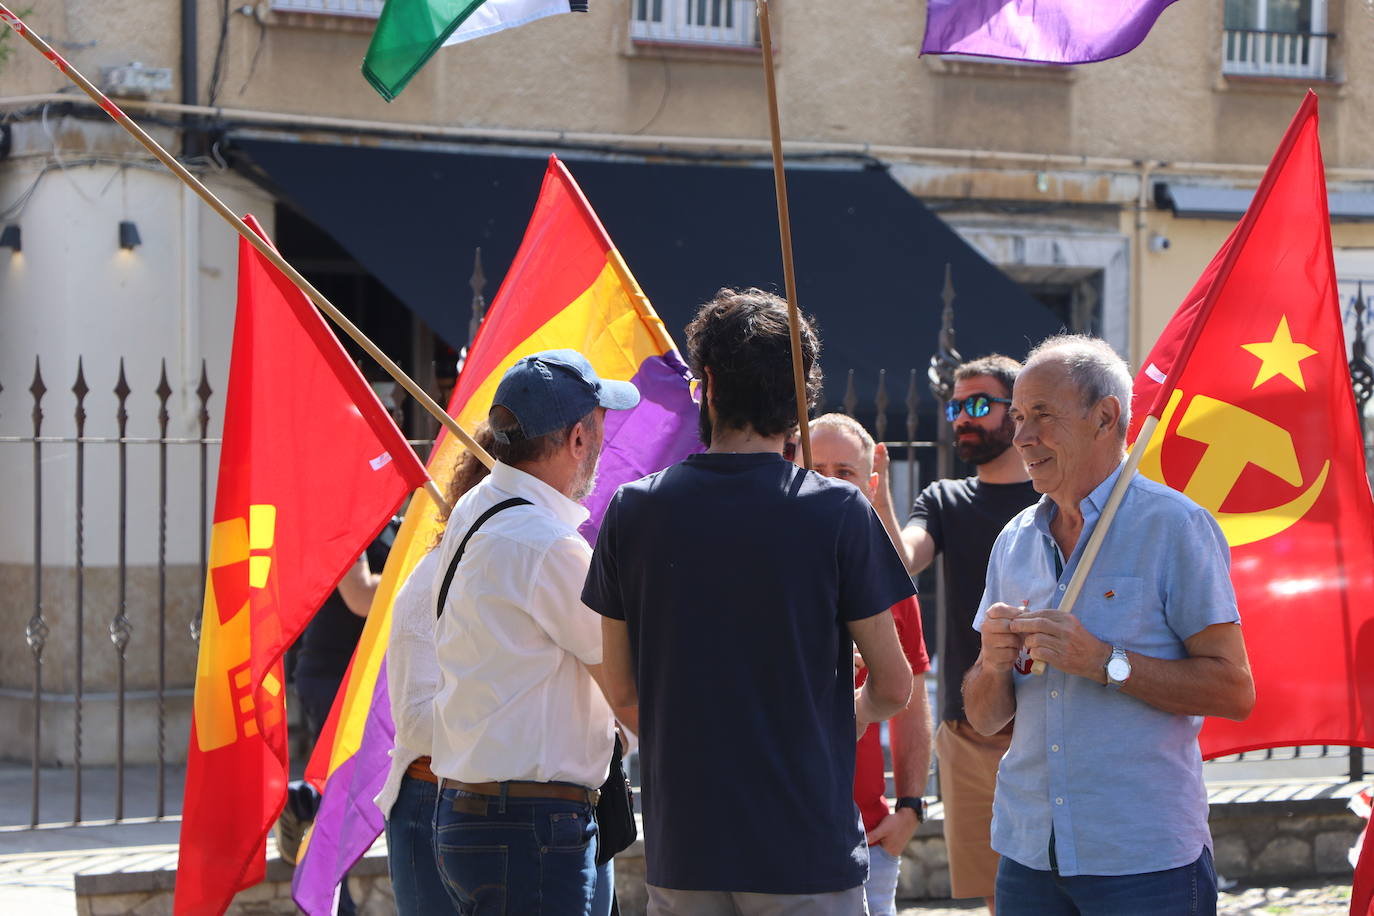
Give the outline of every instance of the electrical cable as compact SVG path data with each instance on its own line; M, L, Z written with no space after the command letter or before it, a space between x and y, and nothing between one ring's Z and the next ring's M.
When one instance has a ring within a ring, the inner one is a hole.
M208 106L213 107L216 103L223 81L225 69L225 60L230 14L230 0L223 0L220 28L215 55L208 86Z

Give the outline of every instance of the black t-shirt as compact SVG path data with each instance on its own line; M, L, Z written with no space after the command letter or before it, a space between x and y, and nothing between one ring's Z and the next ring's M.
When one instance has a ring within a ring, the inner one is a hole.
M311 620L297 642L297 658L293 676L342 681L362 633L366 619L351 612L336 589L331 593ZM365 550L372 573L380 573L385 563L399 526L394 518Z
M937 480L926 487L915 500L910 521L926 529L943 557L947 594L946 657L938 662L944 696L942 720L965 720L961 680L980 654L981 636L971 628L984 591L988 559L995 541L1009 520L1040 497L1031 483L997 484L981 483L975 476L962 479ZM938 647L930 645L932 656ZM927 640L936 638L933 630Z
M671 889L790 894L827 893L856 887L866 879L867 847L852 797L855 756L852 648L845 622L875 616L913 593L911 580L872 508L854 486L800 469L776 454L699 454L650 477L622 486L606 510L582 600L604 616L627 621L638 684L647 881Z

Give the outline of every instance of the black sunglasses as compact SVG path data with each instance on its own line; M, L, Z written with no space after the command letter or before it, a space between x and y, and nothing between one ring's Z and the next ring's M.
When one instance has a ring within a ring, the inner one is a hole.
M997 397L979 393L960 400L952 400L946 405L945 412L946 417L949 422L954 422L962 411L966 412L972 418L981 418L989 413L992 403L1010 404L1011 400L1007 398Z

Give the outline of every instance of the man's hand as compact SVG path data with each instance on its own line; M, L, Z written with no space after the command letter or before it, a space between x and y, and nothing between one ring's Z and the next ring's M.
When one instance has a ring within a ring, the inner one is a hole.
M885 444L877 443L874 449L872 472L878 477L873 500L875 506L890 504L891 498L889 474L890 460Z
M883 818L875 828L867 833L867 842L871 845L876 843L893 856L899 858L919 826L915 811L909 808L901 808Z
M1048 664L1065 673L1090 679L1105 684L1106 680L1104 668L1112 652L1112 647L1085 629L1079 619L1072 614L1057 610L1039 610L1019 613L1017 617L1009 622L1010 631L1022 640L1031 658Z
M981 629L981 658L984 666L991 671L1002 672L1010 671L1016 662L1023 644L1023 638L1014 628L1014 622L1028 612L1019 608L1000 602L989 607Z

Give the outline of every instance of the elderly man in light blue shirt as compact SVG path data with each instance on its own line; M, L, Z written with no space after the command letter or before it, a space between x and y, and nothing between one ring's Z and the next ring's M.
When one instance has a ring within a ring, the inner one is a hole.
M998 771L991 844L1002 856L996 887L999 916L1215 914L1216 884L1197 736L1205 715L1244 719L1253 705L1254 691L1229 572L1229 551L1222 532L1206 511L1178 492L1140 477L1132 480L1072 615L1056 609L1122 467L1132 382L1126 365L1104 341L1069 335L1049 339L1032 351L1014 387L1010 414L1016 426L1014 442L1042 499L1009 522L990 556L986 590L974 626L982 635L981 655L963 682L968 719L982 734L994 734L1015 716L1014 740ZM1047 664L1043 677L1030 673L1033 659Z

